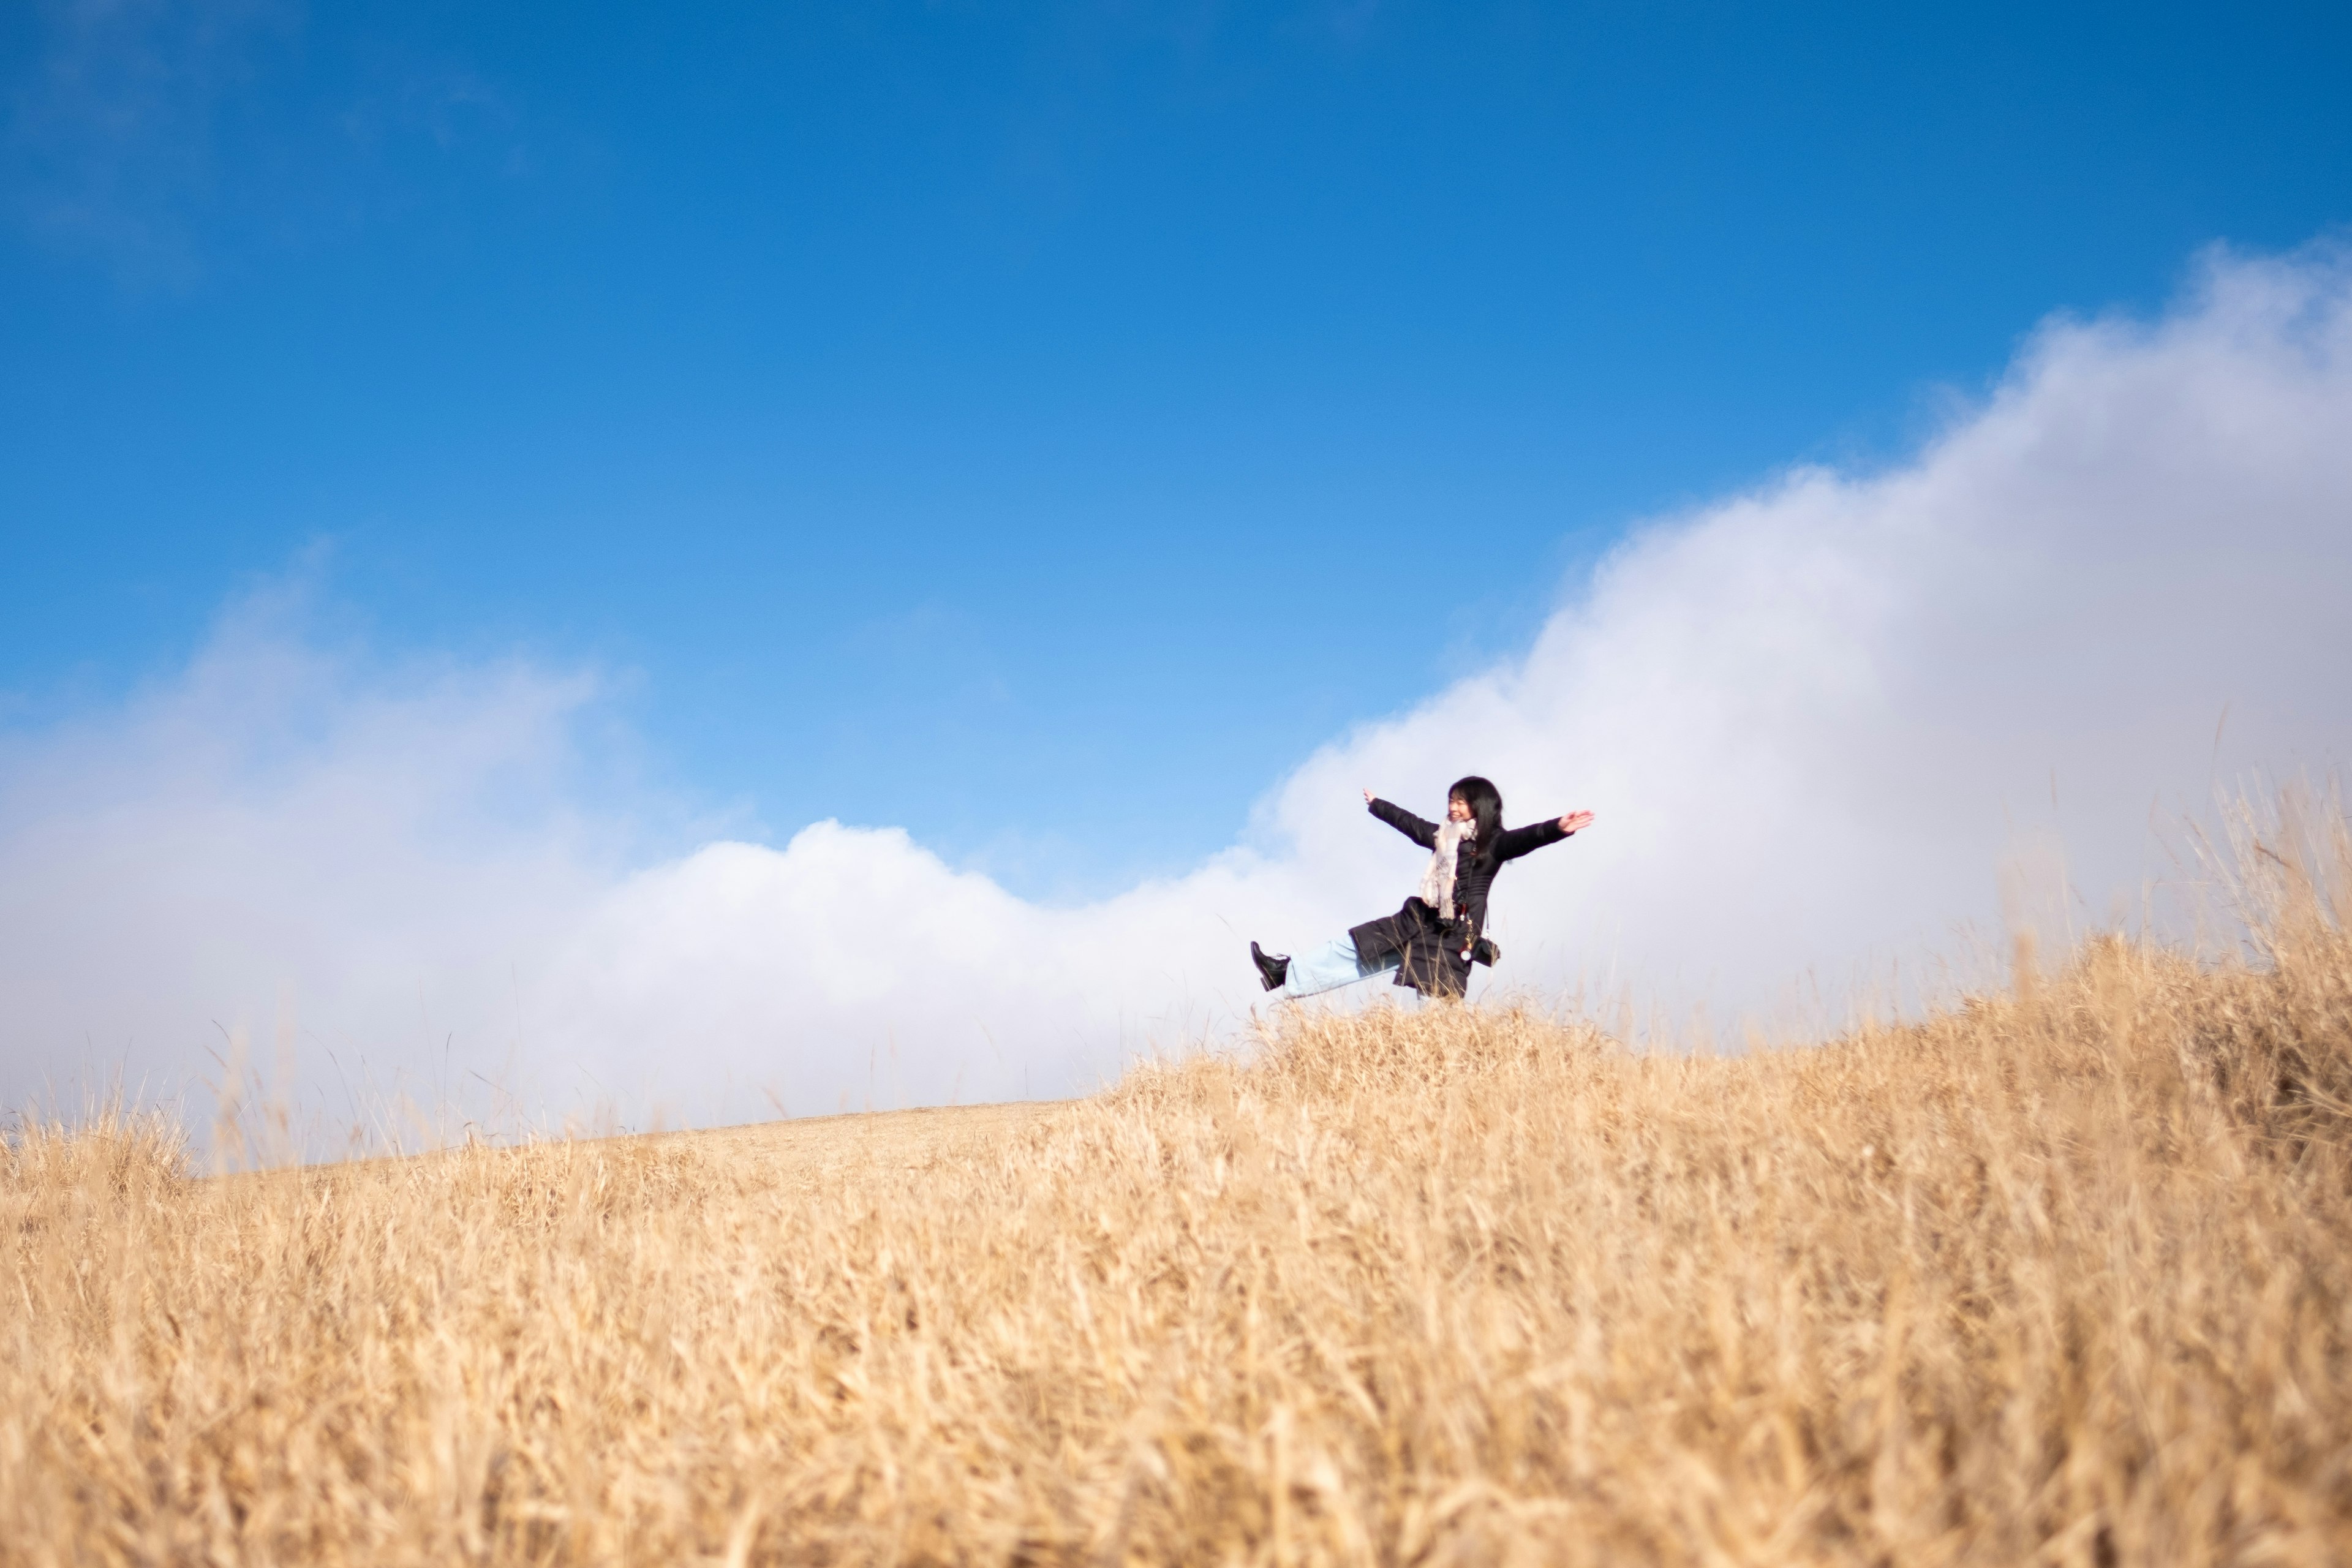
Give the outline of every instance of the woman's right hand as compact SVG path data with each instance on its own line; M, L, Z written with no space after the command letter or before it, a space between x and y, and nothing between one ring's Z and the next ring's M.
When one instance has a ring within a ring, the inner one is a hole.
M1365 788L1362 792L1365 802L1369 805L1374 803L1377 797L1370 789Z

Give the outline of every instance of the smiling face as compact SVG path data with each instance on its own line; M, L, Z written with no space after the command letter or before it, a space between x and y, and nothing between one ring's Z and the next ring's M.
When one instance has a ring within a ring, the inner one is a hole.
M1455 822L1465 822L1471 820L1473 815L1471 806L1459 795L1449 797L1447 814L1449 820Z

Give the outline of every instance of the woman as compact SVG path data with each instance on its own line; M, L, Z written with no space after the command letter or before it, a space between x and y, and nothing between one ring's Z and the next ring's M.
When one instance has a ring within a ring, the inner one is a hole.
M1469 775L1451 786L1446 822L1434 825L1364 791L1370 812L1433 853L1419 888L1396 914L1353 927L1347 935L1299 957L1265 953L1254 941L1250 951L1266 989L1296 999L1342 986L1392 967L1399 971L1394 983L1425 995L1458 998L1465 993L1472 961L1492 963L1498 952L1483 936L1489 890L1502 865L1543 846L1561 841L1594 821L1591 811L1578 811L1517 829L1502 829L1500 792L1486 778Z

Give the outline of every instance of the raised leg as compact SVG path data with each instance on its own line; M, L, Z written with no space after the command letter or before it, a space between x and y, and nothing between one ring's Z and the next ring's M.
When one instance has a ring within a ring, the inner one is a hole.
M1394 958L1385 964L1366 966L1360 961L1353 939L1344 936L1291 958L1286 979L1281 989L1286 997L1297 999L1336 989L1396 966Z

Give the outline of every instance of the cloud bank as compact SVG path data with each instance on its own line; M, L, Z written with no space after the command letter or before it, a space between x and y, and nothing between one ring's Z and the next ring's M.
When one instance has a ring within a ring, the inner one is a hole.
M1398 904L1419 856L1360 810L1360 784L1431 811L1452 776L1477 770L1503 784L1513 821L1591 806L1598 826L1513 868L1496 892L1503 984L1542 994L1634 993L1670 1011L1706 1003L1717 1021L1881 984L1891 966L2000 925L2003 863L2062 847L2079 920L2112 919L2168 868L2156 832L2257 775L2337 769L2352 738L2352 258L2328 247L2282 259L2212 258L2162 319L2048 322L1988 398L1902 464L1866 475L1809 468L1632 533L1514 659L1333 742L1263 796L1248 839L1179 877L1076 910L1036 906L945 863L902 830L814 824L780 847L725 840L646 858L635 806L591 804L600 694L593 679L517 665L379 668L321 649L267 603L236 610L189 669L117 710L6 741L0 752L0 1090L14 1101L112 1069L155 1095L210 1078L236 1036L329 1120L385 1088L541 1120L609 1109L631 1125L1081 1092L1141 1052L1229 1031L1260 1000L1243 944L1300 948Z

